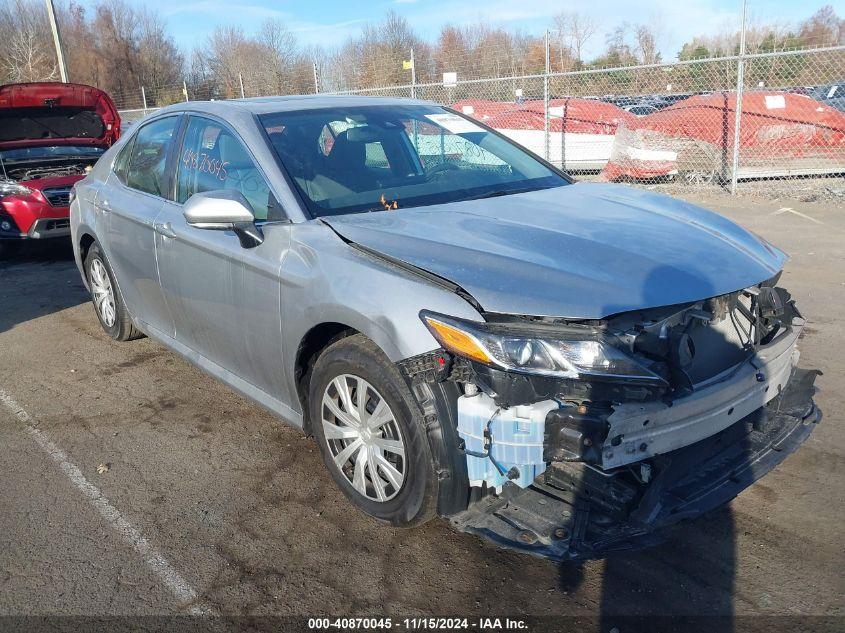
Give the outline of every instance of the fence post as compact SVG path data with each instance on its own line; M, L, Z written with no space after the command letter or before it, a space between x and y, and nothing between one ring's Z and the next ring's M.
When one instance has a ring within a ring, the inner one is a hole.
M315 94L319 94L320 91L319 86L319 78L317 64L315 60L312 64L313 73L314 87Z
M411 98L414 99L416 98L416 74L414 53L414 49L412 47L410 51L411 73Z
M546 29L544 42L545 54L544 94L544 157L547 162L550 158L550 115L549 111L550 89L550 44L549 31Z
M243 99L245 98L244 84L243 81L242 75L239 71L238 75L240 90L242 100Z
M565 137L567 124L568 108L571 97L567 94L564 98L564 103L561 114L561 140L560 144L561 156L561 170L566 170L565 162L566 152Z
M145 91L145 87L141 85L141 92L144 115L148 114L147 113L147 101Z
M743 0L742 9L740 40L740 48L738 61L736 98L732 162L731 183L730 191L731 195L735 195L737 187L739 162L739 151L741 124L743 91L744 91L744 73L746 46L746 20L747 0Z

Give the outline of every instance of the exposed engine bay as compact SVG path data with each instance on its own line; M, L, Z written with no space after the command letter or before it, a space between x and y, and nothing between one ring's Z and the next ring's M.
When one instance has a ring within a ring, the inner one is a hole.
M53 157L44 160L9 163L0 160L0 178L11 181L23 182L48 178L62 177L79 175L84 176L91 170L96 162L97 157L87 157L82 160L79 156L67 157L69 158Z
M412 381L455 382L458 389L455 410L458 449L465 459L470 502L450 519L462 530L478 533L505 545L557 559L587 557L609 550L651 543L655 529L722 504L773 467L805 439L820 415L812 401L815 371L798 370L796 344L804 322L787 291L776 286L779 275L754 287L689 304L619 314L601 321L573 322L485 314L489 326L469 331L473 339L489 351L489 362L448 352L456 338L445 339L444 351L405 362L404 369ZM561 328L583 348L578 357L569 343L549 344ZM555 367L568 361L572 370ZM605 374L595 368L604 363Z

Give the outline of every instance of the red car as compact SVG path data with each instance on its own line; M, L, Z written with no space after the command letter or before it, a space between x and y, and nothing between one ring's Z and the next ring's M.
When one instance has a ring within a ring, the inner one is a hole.
M101 90L85 85L58 83L26 83L0 86L0 251L12 241L69 236L69 202L73 184L83 178L104 151L118 139L120 131L120 119L113 100Z

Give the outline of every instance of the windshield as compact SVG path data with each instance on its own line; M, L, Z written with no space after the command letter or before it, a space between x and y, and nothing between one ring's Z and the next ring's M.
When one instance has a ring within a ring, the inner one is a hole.
M382 211L437 204L569 185L569 180L512 143L466 118L437 106L414 105L315 109L262 115L260 119L281 162L315 217L370 211Z
M0 160L7 162L41 160L55 158L96 158L103 154L105 150L101 147L85 146L69 146L64 145L60 146L35 147L6 150L0 150Z

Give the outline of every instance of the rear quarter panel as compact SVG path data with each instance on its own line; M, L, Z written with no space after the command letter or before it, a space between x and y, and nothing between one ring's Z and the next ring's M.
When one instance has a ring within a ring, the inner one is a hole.
M74 185L74 189L76 197L70 207L70 218L71 236L75 261L87 288L87 281L84 271L80 244L84 235L89 235L96 240L105 235L105 219L101 210L96 205L100 190L105 187L111 170L111 166L118 151L126 140L122 140L105 152L99 159L89 174Z

